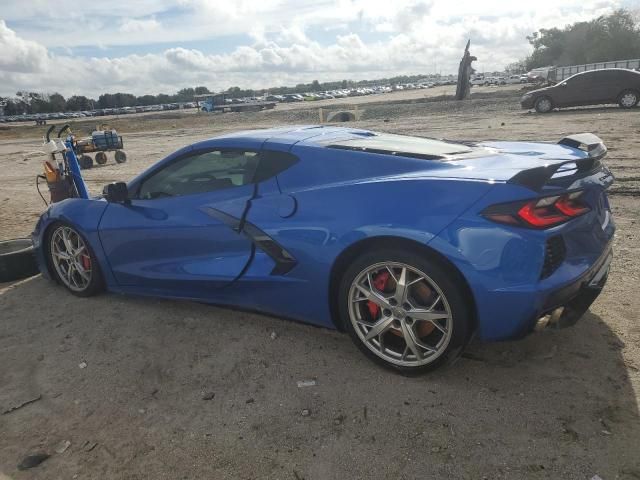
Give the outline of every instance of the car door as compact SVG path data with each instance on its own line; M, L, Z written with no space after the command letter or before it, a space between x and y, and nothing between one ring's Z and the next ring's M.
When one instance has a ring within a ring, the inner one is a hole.
M615 101L617 97L618 72L614 70L608 70L604 70L596 71L589 74L589 81L586 87L589 97L589 103L594 104L598 104L609 103Z
M212 290L226 286L241 274L252 255L252 241L212 212L222 213L238 218L242 217L254 192L253 179L259 159L259 152L234 149L210 149L185 153L141 180L130 195L129 204L110 203L101 220L99 227L100 238L116 281L125 289L140 289L175 296L205 299Z
M589 94L587 90L587 86L589 83L588 74L578 74L567 79L554 87L554 93L553 98L555 106L575 106L588 104L589 100Z

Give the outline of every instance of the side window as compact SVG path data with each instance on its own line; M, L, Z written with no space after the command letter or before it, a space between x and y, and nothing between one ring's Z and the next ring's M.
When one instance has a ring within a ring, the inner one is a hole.
M565 80L565 83L572 87L584 86L586 80L586 76L583 74L579 75L578 75L568 78L570 79Z
M275 176L294 165L298 161L298 157L287 152L269 151L262 151L260 157L260 161L255 174L254 182L261 182Z
M173 162L148 178L142 183L138 195L139 199L147 199L194 194L242 186L253 182L259 158L257 152L229 150L215 150L189 156Z

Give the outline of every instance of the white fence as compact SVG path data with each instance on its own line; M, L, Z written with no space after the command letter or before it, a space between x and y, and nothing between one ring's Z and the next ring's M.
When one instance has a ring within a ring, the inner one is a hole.
M551 66L538 68L532 70L528 73L529 77L540 78L553 82L559 82L575 74L586 71L597 70L608 68L618 68L640 70L640 59L634 59L632 60L624 60L603 62L580 65L555 67Z
M608 68L640 69L640 59L635 59L633 60L625 60L605 62L571 66L559 67L555 67L555 81L558 82L563 80L577 73L593 70L598 70Z

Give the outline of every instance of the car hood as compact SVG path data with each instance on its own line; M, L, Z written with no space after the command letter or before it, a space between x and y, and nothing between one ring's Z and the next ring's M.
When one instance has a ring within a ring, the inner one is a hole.
M534 96L541 93L549 92L555 89L556 85L551 85L549 86L548 86L537 89L527 92L525 92L523 96Z

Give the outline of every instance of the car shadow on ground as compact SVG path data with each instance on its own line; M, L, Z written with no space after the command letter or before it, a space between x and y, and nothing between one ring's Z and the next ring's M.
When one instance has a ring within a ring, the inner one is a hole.
M270 317L186 302L104 295L87 299L74 297L39 276L0 291L0 408L4 411L33 399L41 398L0 417L0 477L21 478L15 467L25 455L45 451L53 456L31 471L31 478L214 478L504 478L638 478L640 434L637 399L629 377L639 375L636 366L626 365L622 354L623 344L603 319L589 312L574 328L531 336L521 341L471 346L466 355L450 367L421 377L407 378L380 368L361 355L346 335ZM66 439L72 444L61 454L55 451Z
M600 105L598 106L570 107L559 109L555 109L549 112L541 114L533 110L523 112L523 114L533 114L541 116L547 116L554 115L558 116L567 115L591 115L600 113L615 114L627 115L631 113L640 111L638 108L626 109L621 108L617 105L610 105L604 106Z

